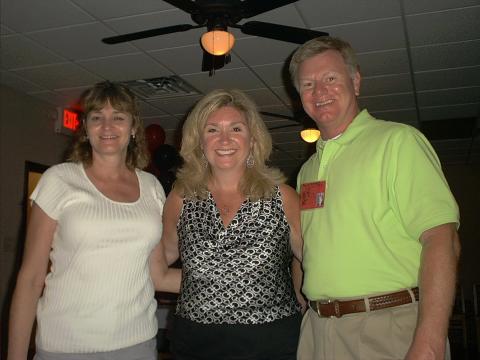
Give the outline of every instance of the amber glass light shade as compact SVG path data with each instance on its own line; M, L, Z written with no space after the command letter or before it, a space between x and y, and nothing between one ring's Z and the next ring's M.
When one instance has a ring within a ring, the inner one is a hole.
M301 131L300 136L301 134L301 137L305 142L312 143L318 140L320 136L320 131L317 129L309 128Z
M229 52L232 48L234 44L235 40L234 36L230 33L226 31L220 30L213 30L203 34L201 38L201 42L204 49L209 53L216 56L223 55Z

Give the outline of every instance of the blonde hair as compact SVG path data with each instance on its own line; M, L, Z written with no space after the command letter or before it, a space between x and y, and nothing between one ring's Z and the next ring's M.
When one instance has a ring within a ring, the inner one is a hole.
M184 161L183 165L177 173L177 180L174 185L175 190L186 197L206 198L208 189L207 185L211 175L210 166L206 166L203 151L201 147L203 132L209 117L216 111L223 107L230 106L241 112L245 117L253 142L251 153L254 160L254 167L246 167L244 175L240 182L240 190L253 201L272 196L274 190L274 186L283 183L285 179L282 173L278 169L270 168L266 164L272 150L272 142L271 137L260 115L254 102L242 91L235 89L229 90L219 89L211 92L200 99L188 116L183 126L182 137L182 143L180 153Z
M74 162L80 162L89 166L92 161L92 148L88 139L86 131L85 122L90 112L101 110L108 102L114 108L119 111L127 113L132 116L132 126L135 136L131 138L127 148L126 165L129 169L139 168L141 169L147 166L149 161L149 156L146 144L143 122L140 118L136 97L128 87L122 84L107 81L98 83L91 88L85 91L82 95L81 102L83 113L83 124L78 129L68 160Z
M351 78L354 79L356 72L359 71L359 67L354 50L349 43L339 38L327 36L323 36L312 39L305 43L296 50L293 55L289 65L289 70L291 78L296 89L299 90L298 73L299 68L302 62L314 56L329 50L334 50L340 53L349 71Z

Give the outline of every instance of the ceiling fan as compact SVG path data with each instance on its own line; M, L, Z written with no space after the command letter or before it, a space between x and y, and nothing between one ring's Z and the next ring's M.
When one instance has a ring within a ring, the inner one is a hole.
M257 21L250 21L243 24L237 24L243 19L249 18L294 2L299 0L175 0L163 0L166 2L190 14L193 21L196 25L188 24L181 24L136 32L101 39L105 44L115 44L168 34L206 27L208 32L202 36L202 47L204 51L202 66L202 71L209 71L211 76L214 70L221 68L230 61L229 52L234 42L233 35L227 32L227 28L236 28L245 34L299 44L316 37L329 35L328 33L283 25ZM210 49L207 34L211 34L209 38L218 43L222 40L218 36L223 35L228 48L223 53Z

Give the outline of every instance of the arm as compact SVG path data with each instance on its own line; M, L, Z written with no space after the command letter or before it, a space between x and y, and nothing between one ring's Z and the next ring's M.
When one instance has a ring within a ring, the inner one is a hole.
M282 184L280 187L280 189L282 196L284 211L288 221L290 228L290 242L293 254L301 263L303 254L303 240L301 232L300 217L300 204L299 197L295 190L288 185Z
M182 198L173 190L166 200L162 217L163 225L163 229L161 241L154 249L150 257L150 272L155 289L159 291L173 292L177 293L180 291L181 273L181 269L168 268L168 266L177 260L179 256L178 247L178 237L176 227L180 214L182 203Z
M22 264L18 275L10 311L8 353L8 360L27 359L28 348L33 325L35 319L37 303L43 289L48 267L49 255L57 222L51 218L38 206L34 203L32 208L30 220L27 231L24 254Z
M424 232L421 237L422 247L422 254L419 280L420 294L418 321L413 341L406 358L418 360L429 359L444 359L449 320L454 299L457 264L460 252L460 244L455 224L442 224Z
M307 306L307 302L302 292L303 278L303 272L301 262L297 259L293 257L292 264L292 279L296 296L298 302L301 306L302 313L306 312Z

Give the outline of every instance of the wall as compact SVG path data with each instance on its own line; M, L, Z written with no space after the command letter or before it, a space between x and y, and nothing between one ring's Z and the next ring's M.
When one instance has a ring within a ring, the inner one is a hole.
M23 201L25 161L30 161L50 165L60 162L70 139L66 136L54 133L54 117L56 113L55 107L18 92L6 87L0 86L0 173L1 177L0 194L0 272L1 340L4 340L7 321L7 304L10 297L10 291L13 284L13 273L17 266L20 256L16 250L23 241L20 237L23 214Z

